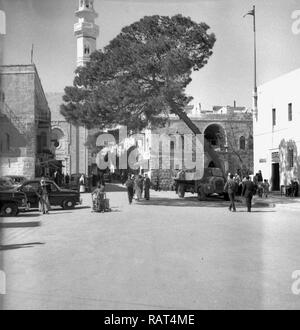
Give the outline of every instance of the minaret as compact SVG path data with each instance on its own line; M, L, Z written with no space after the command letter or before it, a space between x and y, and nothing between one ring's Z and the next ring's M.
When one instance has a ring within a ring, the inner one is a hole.
M93 0L79 0L79 8L75 14L79 21L74 25L74 32L77 39L77 66L83 66L89 61L91 53L96 50L96 40L99 34L99 27L95 23L95 19L98 15L94 9Z
M79 21L74 26L74 33L77 40L77 67L85 66L90 60L90 54L96 50L96 40L99 34L99 27L95 23L95 18L98 16L94 9L94 0L79 0L79 7L75 14ZM88 134L88 130L84 127L72 126L72 130L74 134L72 134L74 152L71 156L72 170L73 173L83 173L87 175L89 174L89 165L90 161L88 148L86 145Z
M0 10L0 65L2 65L3 59L4 47L4 43L6 31L6 16L4 11Z

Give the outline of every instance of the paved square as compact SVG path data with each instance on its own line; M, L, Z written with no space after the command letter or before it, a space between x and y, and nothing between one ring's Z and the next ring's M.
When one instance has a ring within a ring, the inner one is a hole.
M89 194L83 194L84 206L74 210L54 210L48 215L41 216L36 212L30 212L17 217L3 220L2 227L3 240L1 253L7 278L7 294L3 297L3 308L10 309L184 309L286 308L291 309L300 308L300 297L292 293L292 273L300 268L299 209L281 206L255 208L251 214L245 213L245 207L240 204L236 213L229 213L226 202L212 199L201 203L195 197L177 198L174 192L151 192L152 200L128 205L126 190L115 186L115 191L108 193L113 211L109 213L93 213L91 209L91 198Z

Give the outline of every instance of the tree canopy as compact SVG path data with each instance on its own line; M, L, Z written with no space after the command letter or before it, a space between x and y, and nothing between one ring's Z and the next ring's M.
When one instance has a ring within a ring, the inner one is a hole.
M185 94L185 88L191 81L191 72L201 69L207 62L212 53L212 49L216 40L214 34L208 32L209 28L207 24L193 22L190 18L179 15L171 17L154 15L156 16L147 16L123 29L103 50L98 50L91 54L90 62L86 66L77 68L73 86L65 87L64 103L61 107L61 112L69 123L83 125L89 128L108 128L117 125L126 125L129 130L137 131L147 127L161 127L167 122L169 112L177 115L187 124L194 134L200 133L199 128L187 117L184 108L193 99Z

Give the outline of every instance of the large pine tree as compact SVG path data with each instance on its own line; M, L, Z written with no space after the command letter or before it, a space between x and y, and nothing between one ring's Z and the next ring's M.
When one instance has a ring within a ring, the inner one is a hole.
M129 26L123 28L120 34L116 37L102 50L95 51L91 56L90 62L86 66L77 68L73 86L65 87L64 103L61 107L61 112L70 123L77 125L83 125L89 128L109 128L118 125L126 125L129 130L138 131L147 127L158 127L163 125L167 122L169 113L174 113L182 119L194 134L200 134L199 128L192 122L185 112L185 107L192 99L185 94L185 89L190 82L192 72L201 69L207 62L212 53L212 49L216 40L214 34L208 33L209 27L206 23L196 23L189 18L178 15L171 17L154 15L156 16L147 16ZM205 148L217 165L222 166L207 142Z

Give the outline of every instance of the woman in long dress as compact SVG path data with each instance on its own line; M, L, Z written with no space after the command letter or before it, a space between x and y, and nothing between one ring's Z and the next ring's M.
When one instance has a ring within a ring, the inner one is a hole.
M40 187L38 191L39 203L39 211L43 213L44 214L48 214L50 209L50 205L48 193L48 188L44 178L42 178L40 182Z

